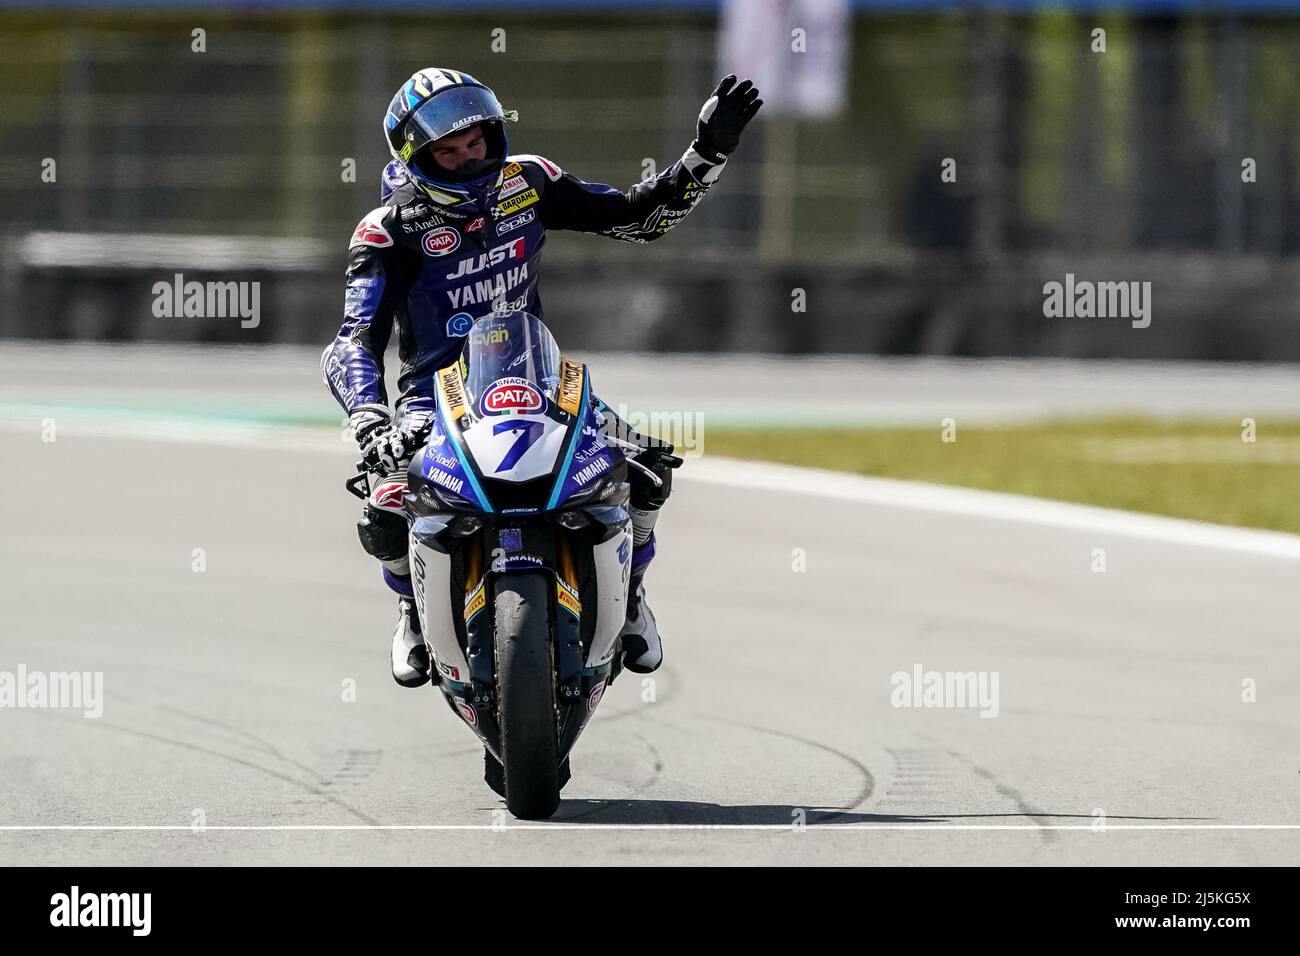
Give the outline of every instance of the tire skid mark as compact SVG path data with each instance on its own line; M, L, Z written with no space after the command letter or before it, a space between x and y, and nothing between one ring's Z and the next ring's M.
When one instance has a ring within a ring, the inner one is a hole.
M951 749L946 751L954 758L968 765L976 775L990 783L999 794L1013 803L1021 814L1029 818L1040 827L1039 833L1045 843L1050 844L1059 841L1059 835L1054 831L1043 829L1043 819L1046 815L1044 811L1030 804L1018 790L1002 782L990 771L977 765L969 758L957 751Z
M698 719L721 723L792 741L832 755L849 764L862 779L862 786L851 802L843 804L835 810L815 811L808 814L807 822L823 822L845 816L871 799L875 789L875 780L869 768L855 757L830 745L797 735L742 721L706 715L697 715ZM662 719L645 716L647 720L672 726ZM813 820L815 814L819 819Z
M101 720L96 721L96 726L138 737L172 745L195 752L204 754L257 771L290 784L329 802L359 820L371 826L380 826L379 822L341 800L319 786L239 757L203 746L124 726Z
M639 704L598 717L594 717L583 733L588 733L591 727L597 724L607 724L624 718L643 715L644 704ZM677 671L668 667L663 667L664 674L672 678L669 684L670 690L661 697L656 695L656 705L669 702L680 693L680 681ZM480 745L476 746L460 747L433 755L440 759L481 754L484 748ZM421 750L442 745L435 743L427 743L397 749L412 749Z
M664 765L660 752L650 740L638 733L632 734L649 752L653 761L653 766L649 777L642 783L634 787L631 793L618 800L605 801L594 807L562 817L558 815L551 818L557 822L568 822L589 817L595 814L613 809L623 803L635 799L659 781Z
M895 763L896 773L880 805L899 803L910 804L909 812L921 815L915 804L920 800L949 801L957 794L965 794L966 802L975 802L980 794L971 792L972 775L981 791L987 784L1000 799L1011 803L1017 812L1013 815L1026 817L1038 827L1039 838L1048 845L1059 840L1058 834L1043 827L1043 818L1050 815L1031 805L1019 791L997 779L993 773L981 767L955 749L938 747L911 747L907 748L886 748ZM933 811L932 816L952 816L940 811Z
M267 740L237 726L210 717L169 706L160 706L158 709L176 714L198 722L215 726L252 742L248 746L294 767L314 777L318 783L325 783L327 778L315 769L288 756Z

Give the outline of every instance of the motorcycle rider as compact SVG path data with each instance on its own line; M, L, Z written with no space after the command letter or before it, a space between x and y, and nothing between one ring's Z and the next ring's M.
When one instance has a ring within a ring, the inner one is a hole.
M414 74L393 97L383 124L393 158L382 175L381 205L362 218L350 241L343 325L322 356L322 377L345 411L368 469L387 475L403 473L431 428L437 371L455 360L474 321L495 311L522 310L543 317L538 291L539 259L547 229L583 231L633 243L652 242L675 228L717 180L742 131L763 104L752 84L727 75L704 104L697 121L696 137L679 161L625 193L609 185L585 182L540 155L509 154L504 124L518 115L503 109L491 89L464 72L430 67ZM634 537L627 620L621 632L625 667L640 674L655 671L662 661L661 640L641 582L655 551L654 520L671 490L671 469L682 463L669 446L636 436L596 399L607 426L646 449L635 457L654 477L629 469ZM402 686L418 686L430 680L430 660L420 632L406 557L406 524L397 514L369 506L358 527L364 548L383 563L383 578L399 596L399 618L392 645L392 675ZM395 417L389 410L382 358L396 321L401 362Z

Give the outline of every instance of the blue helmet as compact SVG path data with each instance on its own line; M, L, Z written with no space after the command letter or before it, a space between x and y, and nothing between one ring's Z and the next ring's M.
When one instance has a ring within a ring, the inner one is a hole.
M427 68L416 73L406 81L393 98L385 118L385 132L392 155L407 171L413 182L434 198L464 195L466 185L495 174L504 162L509 149L503 121L517 118L517 113L504 111L492 90L466 73L445 68ZM487 160L473 164L469 170L449 172L437 164L425 148L433 141L450 134L467 130L474 126L481 126L487 146Z

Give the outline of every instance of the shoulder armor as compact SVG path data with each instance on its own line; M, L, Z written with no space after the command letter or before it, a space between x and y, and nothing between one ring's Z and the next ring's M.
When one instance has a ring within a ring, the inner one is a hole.
M395 243L391 234L393 206L380 206L368 213L360 221L350 241L349 248L359 246L370 246L380 248L390 247Z
M549 160L541 156L533 154L514 154L507 157L507 163L522 164L526 163L538 166L544 171L550 181L556 181L560 179L563 173L562 169Z

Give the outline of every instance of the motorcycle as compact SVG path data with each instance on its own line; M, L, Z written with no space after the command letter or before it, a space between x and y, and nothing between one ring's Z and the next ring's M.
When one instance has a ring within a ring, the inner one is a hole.
M376 479L367 496L371 506L401 513L409 523L408 556L416 609L433 666L434 682L454 714L474 732L484 747L485 780L518 819L547 818L558 808L560 791L570 778L569 754L621 667L620 631L626 616L632 547L628 468L638 468L658 484L653 472L633 460L644 447L605 432L595 414L587 366L563 357L546 325L527 312L515 311L482 317L469 331L460 359L436 374L436 408L426 440L405 475ZM369 476L363 473L348 483L356 495Z

